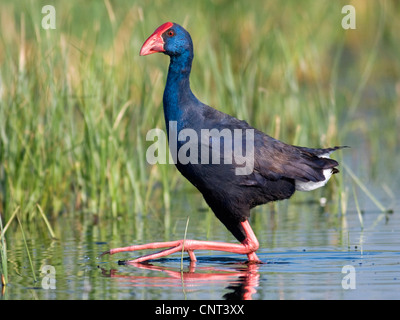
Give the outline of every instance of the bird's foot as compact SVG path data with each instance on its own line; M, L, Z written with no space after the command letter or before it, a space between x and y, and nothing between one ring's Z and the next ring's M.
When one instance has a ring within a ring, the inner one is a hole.
M133 260L127 261L124 263L137 263L155 259L169 255L173 253L184 251L188 252L191 261L196 261L196 257L194 253L187 244L189 241L189 243L194 240L176 240L178 241L164 242L152 243L141 245L135 245L127 247L117 248L108 250L102 253L99 257L109 254L111 255L116 253L142 250L162 248L168 248L159 252L142 256Z
M251 264L263 264L263 263L257 256L255 252L250 252L252 253L247 254L248 258L248 263Z
M259 246L258 242L247 220L241 223L244 230L247 236L241 244L237 244L220 242L204 241L190 240L186 239L167 242L158 242L140 245L133 245L133 246L111 249L102 253L99 257L109 254L111 255L116 253L142 250L166 248L162 251L142 256L133 260L126 262L127 263L137 263L152 260L178 252L186 251L189 255L190 259L193 262L197 260L193 250L211 250L228 252L240 254L246 254L248 257L249 263L261 263L261 260L257 256L255 252Z
M254 251L251 251L245 241L241 244L236 244L219 242L188 240L176 240L178 241L166 242L152 243L141 245L137 245L126 247L111 249L102 253L99 257L109 254L111 255L116 253L161 248L168 248L161 251L139 257L133 260L124 261L124 264L139 263L167 256L174 253L185 251L189 254L190 261L195 262L197 261L194 250L213 250L229 252L241 254L247 254L248 258L248 263L262 263Z

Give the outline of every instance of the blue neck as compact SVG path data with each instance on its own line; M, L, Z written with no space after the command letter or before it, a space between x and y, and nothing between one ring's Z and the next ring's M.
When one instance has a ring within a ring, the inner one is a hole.
M189 79L192 64L193 56L192 50L188 50L187 52L177 55L171 56L167 80L163 98L165 122L166 120L167 130L169 121L178 121L178 130L180 130L180 124L184 110L190 106L194 102L198 101L191 91Z

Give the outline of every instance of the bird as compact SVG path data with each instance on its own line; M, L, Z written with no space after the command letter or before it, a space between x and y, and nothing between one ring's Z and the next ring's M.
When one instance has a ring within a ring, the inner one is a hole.
M338 146L324 149L295 146L282 142L250 126L246 121L238 119L203 103L193 94L190 85L190 76L194 55L192 39L188 31L177 23L167 22L158 27L143 44L140 51L140 57L156 53L163 53L171 58L163 98L163 108L170 149L173 142L179 150L185 146L186 153L182 152L175 160L175 166L182 175L197 188L215 215L240 243L234 243L185 239L136 245L108 250L101 255L151 249L163 249L163 250L136 258L127 263L139 263L164 257L173 253L184 251L188 253L191 263L196 261L195 250L214 250L247 255L247 263L262 263L255 252L259 249L259 242L249 223L250 210L259 205L290 198L296 190L303 191L310 191L324 186L333 174L338 173L338 162L330 158L331 153L346 146ZM215 143L218 135L209 135L212 130L232 134L224 141L224 145ZM197 147L203 151L209 151L202 156L193 152L192 161L187 161L188 149L192 153L193 148L188 148L187 142L190 147ZM191 144L182 132L198 134L199 139L193 139ZM236 146L242 152L225 153L225 145L232 149ZM219 155L219 159L212 158L215 154ZM242 166L248 162L248 169ZM245 149L246 155L242 156Z

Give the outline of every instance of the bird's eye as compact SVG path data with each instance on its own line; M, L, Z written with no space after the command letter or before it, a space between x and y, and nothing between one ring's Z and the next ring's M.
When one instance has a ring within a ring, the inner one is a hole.
M175 34L175 32L171 29L167 31L167 35L170 37L174 36Z

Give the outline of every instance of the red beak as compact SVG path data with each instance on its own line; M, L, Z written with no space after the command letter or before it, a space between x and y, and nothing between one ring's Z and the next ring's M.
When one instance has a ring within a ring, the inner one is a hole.
M156 29L152 35L145 41L140 51L140 55L142 56L147 55L158 52L163 52L165 51L164 46L164 41L162 37L162 34L167 30L173 26L173 23L169 22L167 22L162 25Z

